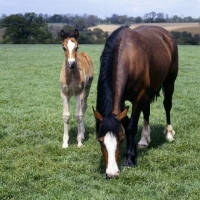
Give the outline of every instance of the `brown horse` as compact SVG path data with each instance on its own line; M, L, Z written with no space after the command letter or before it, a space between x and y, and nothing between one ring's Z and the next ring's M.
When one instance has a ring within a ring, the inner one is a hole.
M97 90L97 111L94 110L96 121L97 136L100 143L106 166L106 175L111 178L119 175L118 161L119 157L121 143L124 137L121 124L122 124L126 135L127 148L126 159L124 165L131 167L136 165L137 157L135 138L137 131L139 117L141 112L143 112L144 120L141 139L138 146L144 148L148 146L150 142L150 129L149 124L150 106L150 102L159 95L159 91L163 88L164 98L163 102L166 113L166 127L164 132L168 140L173 141L175 132L172 127L170 119L170 112L172 105L172 97L174 90L174 83L178 73L178 51L175 39L169 32L162 28L155 26L142 26L132 29L125 27L121 27L113 32L106 41L104 49L101 56L101 64ZM132 103L132 111L130 119L127 115L128 110L125 106L126 99Z
M77 134L78 147L82 147L82 139L84 139L84 134L85 130L84 125L84 114L87 108L87 100L92 82L93 78L93 64L91 58L84 52L77 52L78 46L78 42L77 40L79 36L79 30L75 29L74 33L65 33L64 30L61 31L62 45L64 51L65 59L62 68L60 76L61 90L61 95L63 102L63 117L64 125L63 148L67 148L68 146L69 135L68 132L68 126L70 115L69 109L71 96L75 96L76 100L76 112L75 116L78 124L78 136Z

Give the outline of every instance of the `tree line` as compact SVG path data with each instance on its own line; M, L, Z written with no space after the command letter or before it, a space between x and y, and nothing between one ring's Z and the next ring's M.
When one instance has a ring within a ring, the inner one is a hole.
M200 22L200 17L198 18L194 18L190 16L185 16L187 17L175 15L171 16L162 12L157 13L153 11L148 13L147 13L143 16L131 17L124 15L113 14L109 17L107 17L104 19L99 18L98 16L85 14L84 15L72 14L56 14L52 15L44 14L38 14L38 17L40 17L47 23L56 23L77 24L82 24L82 28L84 28L94 26L98 24L120 24L139 23L143 23L141 22L148 23L153 23L151 22L158 23L164 22L167 23L188 22ZM4 14L2 14L1 18L0 16L0 21L6 17L8 17Z
M8 16L4 15L0 18L0 27L5 29L3 33L2 39L2 43L12 43L16 44L27 43L45 43L60 43L60 30L55 30L55 23L61 23L65 24L64 29L65 30L73 31L75 28L79 30L80 34L79 43L85 44L89 44L104 43L108 36L108 33L98 28L97 28L92 31L87 28L100 24L118 24L129 25L135 23L153 23L190 22L200 22L200 18L196 19L192 18L191 16L187 17L179 17L175 14L172 18L167 15L168 14L151 12L146 14L142 17L129 17L126 15L120 15L114 14L110 17L104 18L106 19L101 19L94 15L90 15L84 14L83 16L77 15L65 14L67 15L54 14L53 16L45 14L37 14L33 13L17 14ZM199 35L192 36L192 34L186 32L182 33L172 32L180 44L200 44Z
M4 28L3 29L2 43L9 44L7 43L18 44L55 44L61 42L60 33L61 30L55 30L54 24L46 23L43 17L34 13L26 13L24 14L17 14L8 16L3 18L0 22L0 28ZM75 28L80 31L79 44L99 44L104 43L107 37L108 37L108 33L96 27L92 32L90 29L87 29L88 25L87 26L83 25L83 19L79 18L74 21L76 22L64 25L63 29L69 32L73 32Z

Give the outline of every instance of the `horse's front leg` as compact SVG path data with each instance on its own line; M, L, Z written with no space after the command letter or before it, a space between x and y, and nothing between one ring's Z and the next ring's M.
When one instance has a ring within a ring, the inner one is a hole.
M84 138L84 134L85 130L84 125L84 116L85 108L84 110L85 106L85 101L83 93L79 94L81 95L76 96L76 113L75 115L78 126L78 132L77 137L78 147L81 147L82 145L82 141Z
M65 95L62 91L61 93L61 97L63 101L63 116L62 114L64 124L64 128L63 143L62 147L65 148L69 147L68 146L69 135L68 130L68 126L70 115L69 111L70 103L70 97Z
M143 128L142 132L141 139L138 144L138 148L147 148L149 145L151 141L150 136L150 131L151 133L149 124L150 108L150 101L148 100L146 100L145 106L144 106L142 111L143 111L144 120L143 123Z
M128 167L132 167L136 166L137 160L137 147L135 141L135 136L137 132L138 121L140 113L132 113L132 114L129 125L128 125L126 133L127 147L126 160L123 165Z

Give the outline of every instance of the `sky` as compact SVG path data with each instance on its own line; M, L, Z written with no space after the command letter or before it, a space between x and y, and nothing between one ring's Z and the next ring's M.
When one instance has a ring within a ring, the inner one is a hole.
M0 0L0 16L4 14L8 15L21 13L22 14L29 12L33 12L37 14L46 14L50 15L59 14L73 14L84 15L82 14L94 15L102 19L110 17L114 14L121 15L126 15L129 17L135 17L139 16L143 17L147 13L151 12L168 14L169 17L176 15L180 17L185 17L190 16L194 18L200 18L200 0Z

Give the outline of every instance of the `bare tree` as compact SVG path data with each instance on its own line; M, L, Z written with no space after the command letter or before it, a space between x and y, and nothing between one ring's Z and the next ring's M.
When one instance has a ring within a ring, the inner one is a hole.
M156 15L156 13L154 12L150 12L148 16L149 16L150 20L151 24L152 23Z

